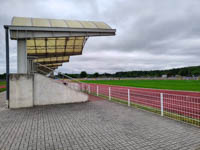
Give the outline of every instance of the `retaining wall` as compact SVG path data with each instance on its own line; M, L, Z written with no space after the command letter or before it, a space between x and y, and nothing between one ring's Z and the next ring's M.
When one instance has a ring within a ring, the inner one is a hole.
M9 107L12 108L32 107L38 105L60 104L69 103L84 102L88 100L88 95L79 91L80 90L75 90L65 85L47 77L39 74L13 74L11 75L10 76L10 94Z
M12 108L28 107L32 107L33 105L33 79L34 75L17 74L13 74L11 75L10 76L10 94L9 107Z

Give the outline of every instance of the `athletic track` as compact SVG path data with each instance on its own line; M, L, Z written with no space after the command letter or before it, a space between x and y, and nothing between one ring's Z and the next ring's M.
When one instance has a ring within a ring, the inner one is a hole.
M4 86L0 86L0 90L2 88L6 88L6 86L2 85Z
M106 96L109 96L109 87L110 89L110 97L115 98L123 100L128 101L128 90L129 88L130 96L130 101L141 105L150 107L155 108L159 110L161 109L161 94L159 93L163 93L163 105L164 111L165 111L194 118L200 120L200 92L194 92L182 91L155 89L139 88L122 86L118 86L99 84L94 84L82 83L81 87L86 90L90 90L91 93L97 93L97 89L99 94ZM98 85L98 90L97 88Z

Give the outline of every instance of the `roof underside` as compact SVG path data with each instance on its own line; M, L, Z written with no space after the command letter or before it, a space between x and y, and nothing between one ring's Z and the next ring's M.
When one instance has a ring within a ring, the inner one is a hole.
M83 37L67 37L63 38L43 38L31 39L27 40L26 47L27 45L27 52L28 56L46 57L50 57L55 56L53 57L62 56L78 55L82 54L82 51L87 38Z
M70 56L75 55L81 55L85 44L89 36L110 36L115 35L116 30L111 28L110 26L103 22L87 21L62 20L52 19L31 18L19 17L13 17L11 26L9 26L11 38L16 40L21 39L26 40L26 44L27 52L28 59L34 59L33 62L42 64L44 66L39 66L37 72L44 72L49 73L53 69L57 69L57 67L62 66L62 63L69 62Z

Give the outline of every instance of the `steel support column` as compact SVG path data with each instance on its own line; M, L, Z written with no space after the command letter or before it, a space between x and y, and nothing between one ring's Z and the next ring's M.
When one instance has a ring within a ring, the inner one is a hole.
M9 88L9 30L7 26L4 26L5 30L5 36L6 50L6 99L9 100L9 93L10 95Z

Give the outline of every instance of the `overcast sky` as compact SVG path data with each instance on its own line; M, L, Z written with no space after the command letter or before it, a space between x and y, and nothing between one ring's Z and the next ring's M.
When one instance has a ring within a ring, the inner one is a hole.
M5 72L5 38L3 25L10 24L13 16L26 17L48 18L63 19L82 20L103 21L107 23L113 28L117 29L117 33L116 36L106 37L90 37L83 50L83 55L73 56L70 57L70 62L65 64L59 68L59 71L71 73L78 73L84 70L90 73L98 72L102 73L107 72L113 73L119 71L142 70L167 69L188 66L200 65L200 1L198 0L42 0L0 0L0 27L0 73ZM16 41L11 40L10 43L10 67L11 72L16 72L17 63L16 62Z

